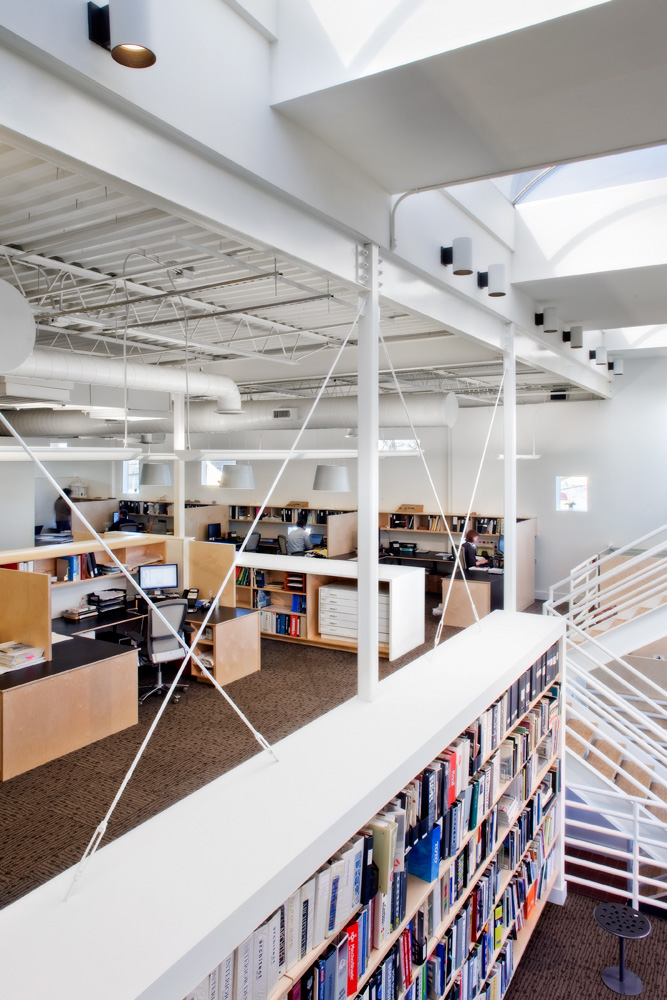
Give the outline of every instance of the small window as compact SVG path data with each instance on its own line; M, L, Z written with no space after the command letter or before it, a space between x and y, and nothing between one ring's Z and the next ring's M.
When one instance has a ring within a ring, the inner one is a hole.
M140 467L140 459L134 459L123 462L123 494L139 494Z
M415 439L379 439L378 444L378 448L380 452L386 452L388 451L414 453L419 451L419 441Z
M235 460L205 460L201 462L201 485L210 486L219 486L222 469L226 465L237 465Z
M556 510L588 511L588 476L563 476L556 478Z

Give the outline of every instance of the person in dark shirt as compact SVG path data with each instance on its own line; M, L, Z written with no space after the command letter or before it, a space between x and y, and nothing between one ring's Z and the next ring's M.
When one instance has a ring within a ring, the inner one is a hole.
M119 514L119 518L109 527L108 531L117 531L130 530L138 527L137 522L131 519L126 509L120 507Z
M71 509L67 501L58 495L54 504L56 528L57 533L71 531ZM62 492L69 498L72 494L71 489L67 486Z
M466 569L476 568L478 566L485 565L489 562L485 557L477 555L476 548L476 544L479 538L478 533L473 529L469 529L466 533L465 540L462 547L463 562Z

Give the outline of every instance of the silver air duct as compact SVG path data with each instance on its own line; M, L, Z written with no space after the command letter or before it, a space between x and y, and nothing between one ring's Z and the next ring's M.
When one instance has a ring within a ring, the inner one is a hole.
M29 358L10 371L13 376L24 378L44 379L116 387L182 393L187 393L192 397L218 397L217 407L227 412L238 412L241 408L240 393L234 381L227 376L200 372L186 372L182 369L135 363L124 364L117 360L110 360L39 348L35 348ZM10 373L2 367L2 374Z
M192 403L189 409L189 432L214 434L241 430L300 429L313 401L307 400L270 402L260 401L245 403L243 412L219 413L219 402L209 400ZM52 435L62 437L97 436L118 436L123 434L123 422L90 418L78 411L26 410L8 414L9 420L19 433L28 437ZM414 427L438 427L454 425L459 407L454 393L408 395L404 396ZM357 396L321 398L308 426L313 429L348 428L357 426ZM379 397L379 422L383 427L408 428L409 423L399 394L387 394ZM155 432L155 422L132 422L132 434ZM172 427L166 420L159 429L169 431Z

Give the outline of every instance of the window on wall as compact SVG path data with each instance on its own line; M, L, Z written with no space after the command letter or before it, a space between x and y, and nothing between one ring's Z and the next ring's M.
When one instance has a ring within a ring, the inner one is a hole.
M406 452L419 452L419 441L416 439L379 439L378 444L379 451Z
M140 467L140 459L134 459L123 462L123 494L139 494Z
M588 476L557 476L556 481L556 510L588 511Z
M201 461L201 485L212 486L218 486L222 470L225 465L236 465L236 460L221 460L217 461L207 460Z

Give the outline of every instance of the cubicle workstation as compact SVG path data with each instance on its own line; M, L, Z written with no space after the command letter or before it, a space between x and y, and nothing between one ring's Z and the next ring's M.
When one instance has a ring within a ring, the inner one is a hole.
M4 780L138 723L138 650L104 640L122 624L142 627L145 615L126 594L126 577L116 569L99 543L92 541L0 552L0 642L21 642L43 651L44 661L0 672L0 780ZM198 588L204 597L214 596L234 559L234 546L155 536L116 533L104 540L127 569L174 567L169 580ZM233 572L210 622L197 647L198 654L209 656L212 671L220 683L227 683L260 669L259 614L235 608ZM64 610L81 606L87 608L79 619L62 617ZM195 627L203 621L203 614L196 611L187 614ZM98 603L91 614L88 602L97 590ZM109 594L120 595L106 601Z

